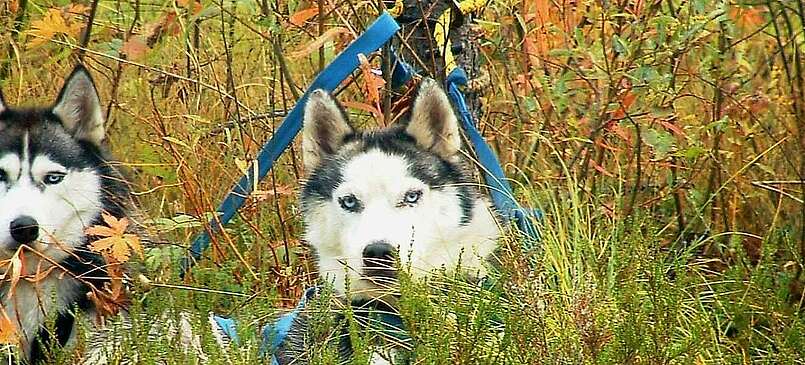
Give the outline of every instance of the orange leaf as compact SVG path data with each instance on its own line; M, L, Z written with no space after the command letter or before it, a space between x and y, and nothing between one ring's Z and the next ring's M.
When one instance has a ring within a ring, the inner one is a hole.
M126 217L119 219L103 212L102 217L105 223L109 227L101 226L94 226L90 227L85 230L88 235L104 237L91 243L90 248L92 251L101 253L107 256L112 261L119 263L127 262L131 255L131 251L136 252L142 258L142 248L139 237L137 235L126 233L126 229L129 223Z
M328 29L325 33L318 37L314 40L301 49L290 53L290 58L293 59L300 58L308 55L316 50L329 41L336 37L337 35L350 33L348 29L344 27L337 27Z
M609 177L615 177L615 175L609 172L600 165L593 160L591 159L590 161L593 166L595 170Z
M308 20L319 14L319 10L316 6L315 8L310 8L299 11L291 15L289 19L290 23L296 26L301 26Z
M16 326L11 320L6 312L5 308L0 307L0 343L5 344L17 344L19 339Z
M48 11L41 20L36 20L31 22L31 29L27 33L35 37L28 43L32 48L43 44L49 41L58 35L65 35L73 37L77 36L81 28L81 24L69 24L62 15L61 9L48 9Z
M340 103L344 106L344 107L356 109L364 111L369 113L373 115L374 115L380 112L374 106L364 103L357 102L351 101L344 101Z
M382 122L384 116L380 112L380 90L385 86L385 80L374 71L366 56L362 54L358 54L358 58L360 63L360 67L363 77L363 81L362 88L367 99L367 103L375 106L375 112L372 112L378 120Z

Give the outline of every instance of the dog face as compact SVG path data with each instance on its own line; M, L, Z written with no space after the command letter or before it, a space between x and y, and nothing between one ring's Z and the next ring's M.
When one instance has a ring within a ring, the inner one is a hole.
M383 296L393 292L396 281L395 259L399 259L404 267L411 267L412 274L420 275L436 268L454 269L460 261L464 269L482 269L481 261L493 251L499 230L487 201L481 197L463 163L460 152L461 142L458 122L443 90L433 80L425 80L419 90L408 121L382 130L358 131L348 124L345 113L330 95L320 90L311 94L305 109L303 132L303 157L308 174L301 197L305 220L305 240L316 250L320 275L334 282L335 288L343 293L349 285L354 298Z
M17 109L9 107L0 94L0 208L0 258L5 259L14 254L21 245L27 245L57 262L63 259L75 248L85 243L84 230L99 217L106 196L104 178L106 176L100 151L104 130L99 99L92 79L85 68L79 66L68 78L56 101L51 108L39 108Z

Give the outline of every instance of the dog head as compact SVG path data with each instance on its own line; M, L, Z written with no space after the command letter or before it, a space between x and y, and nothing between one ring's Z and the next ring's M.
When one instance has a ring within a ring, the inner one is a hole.
M303 129L303 157L308 174L301 196L305 222L305 239L316 251L321 276L334 281L335 289L342 292L349 286L354 297L378 297L393 292L396 281L395 262L397 258L416 275L428 272L435 268L453 269L460 261L463 268L480 269L482 258L492 252L499 230L486 200L482 198L463 163L459 125L446 94L433 80L424 80L416 97L408 120L384 129L361 132L349 124L346 113L328 93L319 90L312 93L306 105Z
M111 174L102 154L102 144L105 134L100 102L93 80L85 68L78 66L69 76L54 104L47 108L14 108L8 105L0 92L0 208L0 257L9 258L24 244L55 261L63 259L77 247L85 243L84 229L96 222L105 205L109 207L109 191L115 183L108 181Z

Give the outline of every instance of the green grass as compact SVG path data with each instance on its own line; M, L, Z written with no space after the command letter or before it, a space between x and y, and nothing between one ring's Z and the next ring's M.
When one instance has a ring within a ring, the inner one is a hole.
M501 242L502 269L490 275L488 285L472 284L458 276L437 273L419 282L402 276L399 310L412 338L410 346L417 364L536 364L540 363L573 364L802 363L804 320L792 307L785 285L795 274L764 252L757 265L743 260L723 268L698 253L710 238L676 247L659 237L657 223L639 213L629 220L618 221L602 213L598 206L571 188L559 190L557 198L532 202L546 213L540 224L541 242L530 252L522 252L520 238L512 234ZM184 311L195 314L194 331L201 336L205 351L214 363L252 364L257 361L259 327L278 313L276 297L269 291L251 300L233 296L155 287L146 294L138 291L134 313L145 312L148 318ZM332 336L336 327L333 312L347 313L326 294L309 306L317 345L310 348L312 364L331 364L335 359ZM176 338L162 338L156 342L140 341L153 323L145 320L124 334L133 338L120 349L123 359L137 354L145 364L163 359L172 364L193 363L192 358L176 352ZM226 361L207 330L206 315L209 311L232 315L238 322L242 342L229 352ZM270 288L261 282L232 283L236 265L197 271L194 285L241 292L243 285ZM355 328L351 332L357 348L355 363L364 363L374 346L383 341L383 333ZM557 192L534 187L533 195L549 196Z

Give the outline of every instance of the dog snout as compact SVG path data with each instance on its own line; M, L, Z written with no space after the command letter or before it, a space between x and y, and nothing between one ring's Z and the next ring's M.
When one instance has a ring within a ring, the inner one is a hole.
M15 242L20 245L25 244L30 244L38 238L39 231L38 222L33 218L29 216L20 216L10 222L9 229L10 233Z
M393 261L394 249L387 241L375 241L366 246L363 251L363 257L364 261L367 266L386 266L391 265L392 261Z

